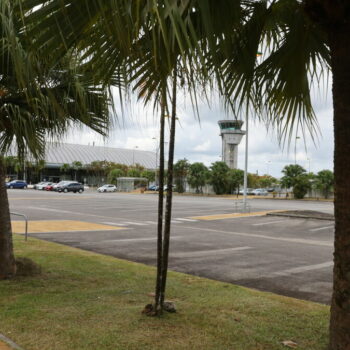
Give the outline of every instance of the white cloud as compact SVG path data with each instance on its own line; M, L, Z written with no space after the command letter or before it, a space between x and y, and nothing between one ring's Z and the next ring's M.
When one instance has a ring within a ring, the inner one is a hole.
M209 140L205 141L205 142L194 147L194 151L197 152L205 152L210 150L211 148L211 142L212 141Z

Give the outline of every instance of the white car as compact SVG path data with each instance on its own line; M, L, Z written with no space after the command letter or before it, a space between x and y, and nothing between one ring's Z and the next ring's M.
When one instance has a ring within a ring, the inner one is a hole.
M53 183L51 182L41 182L37 184L36 187L37 190L44 190L46 186L50 185Z
M110 184L106 184L102 186L97 189L98 192L115 192L117 191L117 187L114 185Z
M267 196L268 194L267 190L263 189L256 189L252 191L252 194L256 195Z

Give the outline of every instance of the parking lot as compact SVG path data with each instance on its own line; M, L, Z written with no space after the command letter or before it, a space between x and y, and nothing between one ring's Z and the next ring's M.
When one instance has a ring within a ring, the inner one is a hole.
M330 303L332 280L333 221L271 216L265 216L267 212L278 210L314 210L333 214L333 204L329 202L251 199L251 215L241 215L234 207L234 199L214 197L174 196L174 202L169 269L228 282L294 297L325 303ZM157 195L152 194L98 193L89 190L82 194L63 193L29 190L8 190L11 211L27 214L30 221L29 231L31 236L155 266L156 244ZM13 217L13 228L15 232L23 232L23 225L17 217Z

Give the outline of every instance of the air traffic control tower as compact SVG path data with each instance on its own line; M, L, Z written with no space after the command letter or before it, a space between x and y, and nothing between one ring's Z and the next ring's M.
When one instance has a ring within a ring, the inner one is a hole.
M222 138L222 161L226 163L231 170L237 168L238 150L238 146L242 138L245 134L245 131L241 130L242 124L243 126L243 121L239 120L220 120L218 122L220 129L220 135Z

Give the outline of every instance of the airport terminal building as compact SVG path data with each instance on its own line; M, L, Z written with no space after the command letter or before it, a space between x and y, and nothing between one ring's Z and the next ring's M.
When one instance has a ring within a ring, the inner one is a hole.
M78 176L76 180L87 183L93 181L89 172L85 171L91 163L104 161L122 164L128 166L132 166L137 164L148 170L155 170L157 167L157 152L145 151L138 149L128 149L99 146L64 143L54 142L56 143L47 143L45 153L44 162L44 168L37 172L31 171L28 168L25 176L28 181L33 183L42 180L57 182L63 179L70 178ZM71 166L74 162L80 162L82 166L77 175L72 169L62 174L62 167L65 163ZM16 174L8 174L12 178L17 178ZM108 179L101 179L102 182Z

